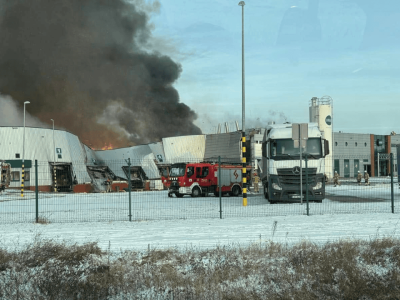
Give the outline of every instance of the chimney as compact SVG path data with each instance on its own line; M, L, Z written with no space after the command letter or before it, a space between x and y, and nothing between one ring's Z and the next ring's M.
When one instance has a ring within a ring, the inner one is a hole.
M230 132L229 131L229 129L228 122L225 122L225 125L226 133Z

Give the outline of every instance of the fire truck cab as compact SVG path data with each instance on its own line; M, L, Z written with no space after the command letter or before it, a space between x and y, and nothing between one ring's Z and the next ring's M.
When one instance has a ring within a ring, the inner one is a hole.
M169 186L168 191L168 195L170 198L174 194L178 197L182 197L185 195L191 195L192 197L207 196L210 192L217 196L219 195L219 185L218 178L219 168L221 168L221 193L228 193L232 196L239 196L242 192L242 170L240 165L221 165L210 163L180 163L172 165L169 175L163 182L164 186Z

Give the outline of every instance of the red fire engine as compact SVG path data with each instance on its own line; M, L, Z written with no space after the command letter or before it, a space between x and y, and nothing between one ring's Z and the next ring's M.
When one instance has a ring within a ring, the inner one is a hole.
M180 163L172 165L168 177L163 179L163 184L168 187L168 195L170 198L174 194L178 197L182 197L185 195L191 195L192 197L207 196L210 192L217 196L219 195L218 179L219 165L211 163ZM221 193L228 193L232 196L239 196L242 192L242 166L238 165L229 165L221 164ZM247 170L251 170L249 166Z

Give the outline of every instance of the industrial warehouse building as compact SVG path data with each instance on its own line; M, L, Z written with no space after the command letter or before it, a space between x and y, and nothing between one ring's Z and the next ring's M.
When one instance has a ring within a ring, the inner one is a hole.
M365 134L347 133L339 132L334 134L334 142L333 147L334 151L333 168L343 177L356 177L359 170L362 172L367 171L372 176L387 176L391 173L390 166L390 153L393 153L394 163L394 174L398 174L397 157L397 145L400 145L400 136L396 135L383 135Z
M216 151L225 159L232 159L241 162L241 133L237 132L214 135L208 135L208 142L206 143L207 135L198 135L163 138L161 142L122 148L106 150L94 150L79 141L78 136L63 130L54 130L45 128L19 127L0 127L0 159L11 165L11 181L10 188L20 189L22 182L22 164L24 160L25 171L24 190L33 189L36 180L34 168L35 159L38 161L38 183L40 191L52 191L56 190L62 192L104 192L108 188L104 183L109 179L112 183L112 191L119 191L128 187L127 180L130 177L133 188L142 189L163 189L161 176L167 174L168 168L171 164L181 162L200 162L210 158Z
M40 191L52 191L56 186L58 191L71 192L102 192L106 190L104 180L112 179L112 190L117 191L128 187L127 181L130 177L133 187L151 189L163 189L161 177L167 175L169 166L174 163L185 162L217 162L219 156L222 162L238 163L242 161L241 131L228 132L227 126L226 133L221 133L163 138L161 142L109 150L94 150L79 141L77 136L64 130L54 130L45 128L19 127L0 127L0 159L11 164L11 188L20 188L22 181L22 159L25 163L25 189L33 189L35 182L34 161L39 161L38 182ZM356 177L358 172L366 171L372 176L387 176L392 172L388 156L393 152L394 162L393 173L398 174L397 158L400 141L400 136L393 132L389 135L360 134L356 133L333 132L333 111L331 98L326 96L320 99L315 97L311 99L309 121L317 123L323 137L329 141L330 153L325 159L325 168L327 176L331 178L335 170L343 177ZM251 163L253 170L260 170L261 150L264 133L264 128L254 128L246 130L247 161Z
M309 113L309 122L316 122L323 135L323 137L329 141L330 147L330 154L325 159L325 167L328 177L331 177L336 170L342 178L357 177L358 171L362 172L367 171L370 176L387 176L391 173L389 158L391 153L393 153L394 163L394 174L398 173L397 160L397 150L396 146L400 144L400 137L393 132L389 135L361 134L355 133L333 132L334 121L333 114L333 102L330 96L325 96L321 98L314 97L310 100Z
M38 172L38 182L42 191L50 191L52 186L54 186L54 176L53 171L55 167L59 181L62 176L63 182L59 182L59 186L62 191L69 191L73 189L73 181L78 183L74 185L76 190L83 189L91 180L89 175L86 170L86 155L83 147L77 136L66 131L41 128L34 128L26 127L24 132L24 127L0 127L0 159L5 161L11 164L11 182L10 187L15 188L20 188L22 181L22 164L23 158L25 163L25 187L28 189L35 184L35 179L34 163L36 159L40 164Z

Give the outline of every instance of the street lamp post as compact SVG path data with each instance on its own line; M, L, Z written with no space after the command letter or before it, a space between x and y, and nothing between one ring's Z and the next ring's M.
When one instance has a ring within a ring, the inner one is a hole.
M30 104L30 102L29 101L25 101L24 104L24 121L23 138L23 145L22 162L22 168L21 185L21 197L24 197L24 187L25 175L24 166L25 148L25 118L26 104Z
M56 173L56 164L55 166L56 161L55 156L56 158L55 153L56 151L55 146L54 129L54 121L52 118L51 120L53 124L53 159L54 157L53 162L53 168L54 184L54 192L57 192L57 188Z
M244 51L244 9L245 3L244 1L240 1L238 5L242 7L242 174L243 196L243 206L247 206L247 190L246 185L247 181L246 174L246 164L247 166L246 159L245 155L246 153L246 148L245 144L246 140L245 127L245 74Z

